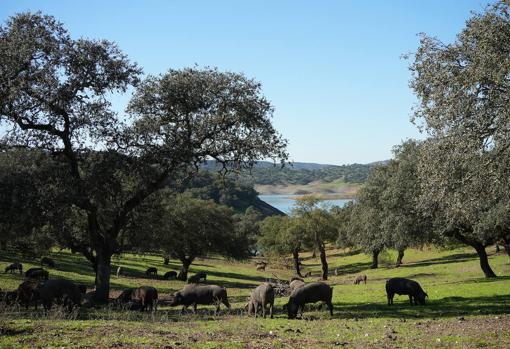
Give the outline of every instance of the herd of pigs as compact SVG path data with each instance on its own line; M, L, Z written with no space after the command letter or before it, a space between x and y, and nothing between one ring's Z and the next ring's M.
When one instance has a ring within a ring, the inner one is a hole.
M49 272L41 268L31 268L25 272L26 281L22 282L16 290L4 292L0 291L0 301L8 306L18 304L27 308L33 304L37 310L38 304L42 304L45 310L49 310L55 303L60 305L69 310L80 306L89 307L93 306L94 291L88 292L85 285L81 285L65 279L49 279ZM219 311L221 302L230 310L226 288L217 285L201 284L208 277L204 272L200 272L188 278L188 285L170 297L170 306L183 306L181 313L189 306L193 307L195 313L198 305L216 305L215 314ZM290 294L288 301L284 306L290 319L296 318L299 312L303 316L305 304L321 302L326 305L331 315L333 315L332 292L332 287L322 282L305 283L304 279L295 277L291 279L289 284ZM158 290L151 286L141 286L124 290L112 303L116 308L134 310L157 310L158 298ZM393 278L386 281L386 290L388 305L393 305L394 294L403 295L408 295L411 305L425 304L425 300L428 296L417 282L409 279L401 278ZM264 282L253 290L245 307L248 313L256 316L261 312L265 319L267 310L273 319L275 288L271 283ZM21 263L13 263L5 268L5 272L16 272L23 273L23 267ZM41 261L41 265L55 268L55 261L45 256ZM354 280L354 284L367 283L367 275L359 275ZM146 275L157 275L157 268L150 268L146 270ZM175 278L176 272L168 272L163 278Z

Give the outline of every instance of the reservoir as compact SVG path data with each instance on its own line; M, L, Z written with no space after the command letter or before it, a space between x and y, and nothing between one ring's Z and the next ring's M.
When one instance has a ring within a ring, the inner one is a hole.
M285 213L289 214L293 208L296 202L296 198L300 197L303 195L274 194L269 195L259 195L259 198L263 201ZM319 206L328 208L334 206L338 206L342 207L348 202L352 201L352 199L332 199L330 200L322 200L319 202Z

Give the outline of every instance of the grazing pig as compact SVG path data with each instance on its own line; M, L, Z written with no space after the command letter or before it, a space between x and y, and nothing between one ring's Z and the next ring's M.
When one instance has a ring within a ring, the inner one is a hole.
M15 272L15 271L19 271L20 274L22 274L22 270L23 268L21 263L17 262L11 264L5 268L5 273L10 272L11 274Z
M204 272L199 272L194 275L188 278L188 284L194 283L198 283L203 280L204 281L206 281L206 273Z
M166 272L163 277L164 279L168 280L172 279L176 279L177 275L177 272L173 271L168 271L170 272Z
M199 285L193 284L191 285L186 285L182 290L177 292L173 295L173 299L170 305L173 306L183 305L181 312L182 314L188 306L193 305L193 312L195 313L197 308L197 304L201 304L205 305L216 304L215 315L220 309L220 302L224 304L230 310L230 305L228 301L227 292L225 288L215 285Z
M413 298L414 300L414 305L418 305L418 303L424 306L425 302L425 298L429 296L425 293L417 281L404 278L393 278L388 280L387 280L385 288L387 293L388 305L393 305L393 299L395 294L402 295L409 295L409 299L412 306L413 304Z
M83 295L82 300L82 304L81 304L83 307L90 308L94 307L96 304L94 300L95 298L95 291L91 291Z
M252 310L255 313L255 317L257 317L259 305L262 307L262 312L264 319L266 316L266 306L269 305L270 317L273 318L274 296L274 290L271 284L267 283L263 283L256 288L251 294L249 303L248 308L248 314L251 314Z
M48 280L49 276L49 273L45 270L41 268L29 268L25 273L25 275L27 278L44 280Z
M61 302L68 307L68 310L72 310L73 306L79 306L81 303L81 294L79 289L77 285L73 282L68 280L60 279L54 279L45 281L43 285L39 289L39 294L42 301L45 309L48 310L52 307L53 301Z
M153 267L151 267L146 270L146 274L147 276L152 275L157 276L157 268Z
M131 297L134 290L134 288L128 288L130 289L126 289L123 291L121 293L114 301L115 305L119 306L119 307L123 306L129 302L131 301Z
M153 287L149 286L142 286L133 290L132 291L131 296L131 300L141 304L140 310L143 311L148 307L151 312L153 309L157 311L158 294L157 290Z
M47 265L49 267L53 268L55 267L55 263L54 260L48 257L43 257L40 262L41 265Z
M256 265L256 270L259 271L265 271L265 269L268 263L263 261L259 262L257 262Z
M36 310L37 308L39 299L40 301L39 289L43 284L35 280L29 280L22 283L18 286L17 293L17 298L19 303L24 306L28 309L29 305L33 303Z
M305 284L304 280L300 278L295 277L293 278L292 278L289 287L290 285L290 289L291 293L296 289L301 287L305 285Z
M288 317L290 319L294 319L297 315L297 314L300 309L302 314L303 310L306 303L314 303L320 301L324 302L327 305L331 315L333 315L332 294L332 288L328 285L324 283L318 282L310 283L303 286L294 290L291 294L287 305Z
M355 278L354 283L354 284L358 285L359 284L362 282L364 282L366 285L367 277L366 275L359 275Z
M78 289L79 289L81 294L84 295L87 293L87 286L82 284L77 284Z

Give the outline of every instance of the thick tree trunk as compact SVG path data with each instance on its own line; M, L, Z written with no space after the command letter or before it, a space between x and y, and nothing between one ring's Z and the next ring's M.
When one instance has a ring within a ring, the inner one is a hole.
M372 269L377 269L378 267L378 256L380 252L380 251L377 250L372 252L372 263L370 267Z
M501 240L503 240L503 246L506 253L510 258L510 235L509 237L505 237Z
M484 273L486 278L492 278L496 277L496 275L491 268L488 261L488 257L485 248L482 244L474 244L474 246L473 246L477 252L478 255L480 260L480 264L481 268Z
M402 260L404 256L404 251L406 250L402 249L400 249L399 248L398 253L396 264L396 267L398 267L402 264Z
M491 268L489 264L487 254L484 245L476 240L465 237L462 233L456 232L454 235L455 238L461 242L474 248L479 256L480 264L482 270L486 278L492 278L496 277L496 275Z
M506 253L510 258L510 244L505 243L503 246Z
M166 256L164 258L164 265L168 265L169 263L169 258L170 257Z
M295 247L292 252L293 256L294 265L296 273L298 276L303 277L300 270L299 251L299 247Z
M189 268L192 263L194 259L194 257L190 257L188 258L180 258L181 263L182 261L182 266L180 271L178 275L177 276L177 280L186 281L188 277L187 275L188 275Z
M109 298L110 284L111 262L112 253L106 250L98 249L96 252L96 269L95 292L95 301L99 303L107 303Z
M327 263L325 247L323 243L320 243L319 246L320 257L322 268L322 280L327 280L328 278L328 263Z

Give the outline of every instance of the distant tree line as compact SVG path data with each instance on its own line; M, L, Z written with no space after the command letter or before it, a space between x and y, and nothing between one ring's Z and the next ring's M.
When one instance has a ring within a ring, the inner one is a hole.
M316 169L312 169L294 168L290 165L283 168L278 166L266 167L256 167L251 170L249 175L243 175L246 180L254 184L265 185L305 185L314 181L319 181L330 182L341 179L345 182L350 183L364 183L375 164L349 164L351 165L333 166L327 166Z

